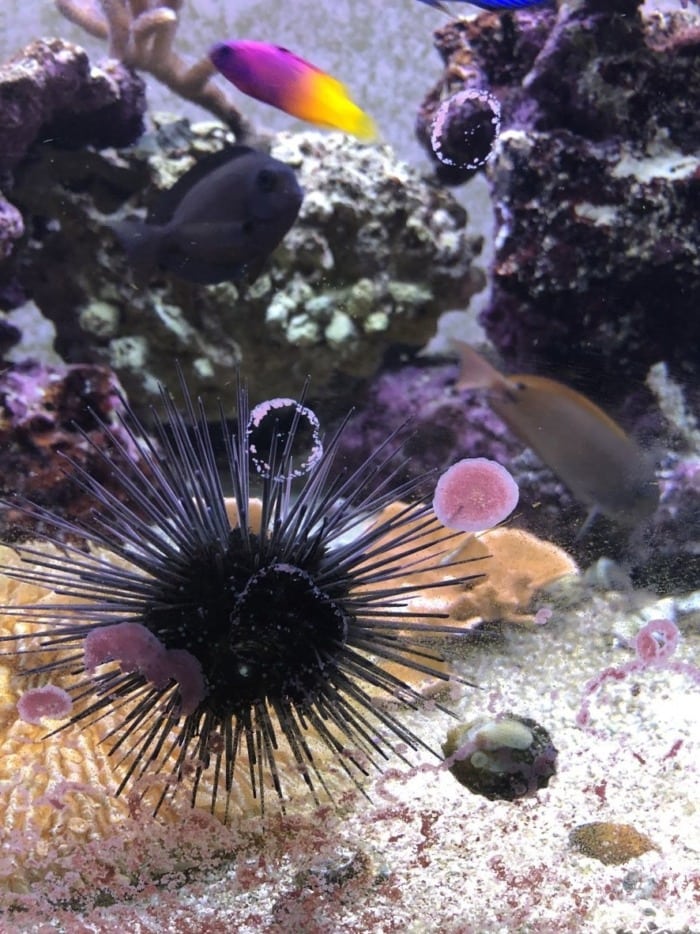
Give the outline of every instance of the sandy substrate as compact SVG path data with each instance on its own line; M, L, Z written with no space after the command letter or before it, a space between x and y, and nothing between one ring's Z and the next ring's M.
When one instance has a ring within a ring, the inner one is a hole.
M604 668L623 665L634 657L628 640L649 619L674 616L683 636L673 660L693 663L700 647L700 601L697 596L659 601L652 595L597 592L579 583L562 598L542 597L555 610L547 624L530 630L509 628L503 637L464 647L457 669L481 686L479 690L461 689L452 702L463 718L508 711L533 718L548 729L559 751L559 774L536 797L515 803L493 802L474 796L425 756L424 765L410 771L398 761L391 762L383 777L368 786L371 802L354 792L338 799L339 809L322 808L268 818L263 831L258 820L237 822L225 830L211 820L183 819L181 831L168 830L157 848L172 851L152 882L125 887L123 900L78 912L72 904L48 910L38 883L26 899L27 913L7 913L1 922L3 931L130 932L332 932L508 932L621 932L700 932L700 808L698 707L700 686L689 673L653 668L608 682L591 698L590 723L586 731L575 726L585 683ZM650 838L656 848L621 865L608 865L573 850L568 836L576 826L593 821L625 822ZM451 721L444 715L430 709L410 717L415 730L437 748Z

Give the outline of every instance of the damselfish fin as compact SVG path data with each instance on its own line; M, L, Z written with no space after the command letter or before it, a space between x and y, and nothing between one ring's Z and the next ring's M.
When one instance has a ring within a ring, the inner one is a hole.
M169 189L160 194L155 203L150 209L147 216L147 223L163 225L168 223L172 218L178 206L188 192L204 178L222 166L231 161L255 151L249 147L241 145L227 146L218 152L209 154L199 159L194 166L190 169Z
M441 11L447 15L452 16L450 10L442 3L438 0L421 0L423 3Z
M246 263L241 264L242 267L239 281L249 286L257 279L267 264L268 256L257 257Z
M108 225L118 240L125 252L133 271L135 280L139 282L146 280L151 272L159 265L159 257L162 239L162 231L160 227L149 225L138 219L131 219L112 223Z

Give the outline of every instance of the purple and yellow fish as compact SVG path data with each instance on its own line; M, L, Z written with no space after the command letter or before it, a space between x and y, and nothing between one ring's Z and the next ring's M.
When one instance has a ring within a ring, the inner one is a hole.
M499 12L503 12L540 6L552 6L552 0L455 0L455 2L467 2L474 6L486 11ZM449 10L446 5L438 0L420 0L420 1L449 15L451 15Z
M256 99L282 110L291 115L314 124L350 133L364 140L376 138L376 129L372 119L352 101L345 86L339 81L285 48L270 44L247 40L216 43L209 51L210 59L219 72L241 91Z

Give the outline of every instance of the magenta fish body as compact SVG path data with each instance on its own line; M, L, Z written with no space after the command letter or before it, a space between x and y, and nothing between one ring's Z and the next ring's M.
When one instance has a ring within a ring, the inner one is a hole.
M218 42L209 51L210 60L222 75L244 93L262 102L273 106L299 119L318 125L347 132L367 141L376 137L376 129L372 120L350 98L347 88L339 81L316 66L283 47L251 40Z
M315 66L279 45L243 39L237 42L219 42L209 51L209 56L223 76L245 94L281 110L288 110L290 92L303 79L306 73L318 71Z

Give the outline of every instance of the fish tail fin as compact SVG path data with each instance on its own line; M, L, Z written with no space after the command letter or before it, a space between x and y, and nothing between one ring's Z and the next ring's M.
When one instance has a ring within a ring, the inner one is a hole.
M353 128L350 132L359 139L366 142L371 142L377 140L378 136L377 126L371 117L359 108L357 108L357 114L354 113L352 122Z
M339 85L343 94L339 101L338 111L341 115L340 122L343 130L353 135L364 142L371 142L377 139L378 135L377 127L373 119L363 110L351 100L343 85Z
M451 16L450 10L439 0L421 0L421 2L425 3L430 6L441 11L447 15Z
M460 371L456 385L456 389L503 389L507 391L512 388L507 378L501 373L470 345L462 341L454 339L450 342L459 356L460 364Z
M598 516L601 515L602 511L599 506L595 505L590 508L582 525L575 535L574 542L580 542L588 534Z
M308 97L306 113L297 113L310 121L349 133L366 142L376 140L378 135L377 127L371 117L352 100L345 85L335 78L322 72L313 76L311 87L313 92Z
M149 225L138 219L113 222L110 227L124 250L137 278L146 279L148 275L158 264L158 257L161 243L160 228L154 225Z

